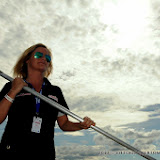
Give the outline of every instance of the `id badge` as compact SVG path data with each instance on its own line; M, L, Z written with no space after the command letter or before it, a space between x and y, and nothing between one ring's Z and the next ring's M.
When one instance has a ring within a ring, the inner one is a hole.
M33 120L31 131L36 133L40 133L41 126L42 122L42 118L38 117L35 117L34 115Z

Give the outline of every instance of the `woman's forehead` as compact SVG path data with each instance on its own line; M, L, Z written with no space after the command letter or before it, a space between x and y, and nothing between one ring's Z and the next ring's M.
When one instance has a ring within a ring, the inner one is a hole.
M38 52L37 51L44 53L49 54L49 52L47 48L41 47L37 47L39 48L36 48L34 52Z

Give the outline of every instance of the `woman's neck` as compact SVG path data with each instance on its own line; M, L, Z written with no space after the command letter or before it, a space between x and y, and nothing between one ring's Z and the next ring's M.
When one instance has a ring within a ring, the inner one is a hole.
M26 79L27 82L31 83L34 88L37 92L40 92L43 82L44 77L43 74L39 73L29 73Z

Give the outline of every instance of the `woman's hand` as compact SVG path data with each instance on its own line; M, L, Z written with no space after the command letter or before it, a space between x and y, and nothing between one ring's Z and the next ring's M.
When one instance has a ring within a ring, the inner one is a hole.
M95 126L95 122L93 121L88 117L84 117L83 119L85 120L82 122L80 122L80 127L83 129L88 129L91 125Z
M21 91L24 86L28 86L28 84L24 82L25 81L21 78L15 78L12 83L12 86L10 91L14 93L15 95Z

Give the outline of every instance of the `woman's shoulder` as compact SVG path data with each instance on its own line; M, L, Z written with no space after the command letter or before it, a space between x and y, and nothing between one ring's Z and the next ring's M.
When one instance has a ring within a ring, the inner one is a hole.
M56 85L51 84L50 87L50 89L55 91L62 92L60 87Z
M57 85L51 84L51 83L46 77L45 79L45 85L50 89L57 90L61 91L61 88Z

